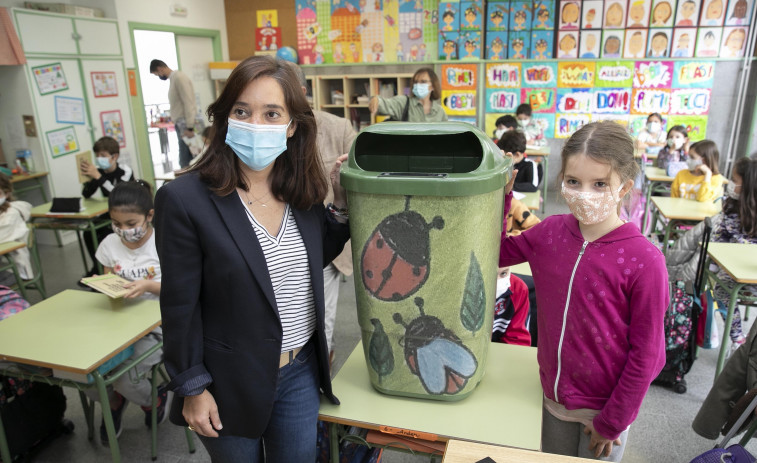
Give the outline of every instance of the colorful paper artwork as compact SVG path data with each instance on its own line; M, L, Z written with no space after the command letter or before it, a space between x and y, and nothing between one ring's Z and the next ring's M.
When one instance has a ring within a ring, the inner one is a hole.
M581 2L574 0L560 0L560 12L559 16L558 29L563 30L576 30L580 28L581 14Z
M68 84L61 64L61 62L34 67L31 70L33 75L40 95L44 95L61 91L68 90Z
M521 88L521 63L488 63L486 66L486 88Z
M626 15L626 2L617 0L605 1L605 9L603 25L603 29L623 29L625 25Z
M708 113L710 106L711 89L689 88L684 89L675 89L671 91L670 108L669 114L680 115L704 115Z
M531 33L531 59L542 60L551 59L553 55L553 50L552 46L553 42L553 31L539 30L533 30Z
M536 62L538 63L525 62L522 67L522 87L555 87L557 84L557 63L553 62L547 63Z
M476 91L470 90L442 90L442 95L441 104L447 114L452 115L476 115Z
M595 62L558 62L558 87L571 88L569 87L582 88L589 88L594 86L595 72Z
M557 52L557 57L563 59L573 59L578 58L578 31L558 31Z
M699 28L697 32L697 40L694 57L695 56L699 58L716 57L719 55L720 49L720 45L722 38L723 28L717 27L712 27L710 28Z
M529 1L515 0L510 2L510 24L509 31L529 31L532 21L532 11L533 1Z
M93 92L95 98L106 97L113 97L118 96L118 92L116 76L115 72L90 72Z
M439 16L441 21L439 30L445 32L460 31L460 3L456 2L445 2L443 1L439 3Z
M673 38L671 47L670 56L674 58L690 58L694 56L694 47L695 47L697 28L676 28L673 32Z
M669 56L670 48L671 36L673 32L673 29L656 29L649 32L646 57L649 58L664 58Z
M270 27L278 27L278 14L277 10L256 10L256 26L259 28Z
M460 5L461 16L460 21L460 31L481 31L483 14L481 3L477 2L462 1Z
M633 87L657 88L670 88L673 76L674 66L672 61L635 61Z
M754 0L730 0L728 3L728 7L725 19L725 26L746 26L750 24L751 14L754 7Z
M602 58L620 58L622 53L624 35L622 30L603 30L602 51Z
M528 103L534 113L547 113L554 112L556 97L556 88L523 88L521 92L521 101L524 103Z
M536 113L532 115L532 119L537 126L545 136L550 136L554 134L555 128L555 113Z
M530 40L530 32L518 32L510 31L508 35L510 43L508 50L509 59L527 59L529 54Z
M443 32L439 31L439 60L450 61L458 59L458 46L459 32Z
M532 30L547 30L552 31L554 27L555 10L554 9L554 0L535 0L533 3L533 13Z
M653 0L653 4L651 12L650 27L654 28L663 27L665 28L673 26L676 0Z
M592 91L588 89L577 89L559 88L557 94L557 101L555 111L559 113L568 114L578 114L591 112L594 96Z
M580 35L579 58L595 59L600 57L601 34L601 30L581 30Z
M673 76L673 80L672 84L673 88L712 88L714 81L714 75L715 61L676 61Z
M51 152L53 158L74 152L79 151L80 149L76 135L76 132L73 126L68 126L58 129L49 131L45 133Z
M748 27L724 27L723 30L722 43L720 49L720 58L741 58L744 54L748 33Z
M648 115L652 113L668 114L670 106L670 89L639 88L634 88L632 94L630 112L637 115Z
M557 113L555 116L555 138L561 139L568 138L580 128L584 125L591 122L591 115L587 113L583 114L567 114Z
M487 31L507 31L509 23L509 17L510 1L505 1L487 2L487 20L486 27Z
M627 59L643 59L645 56L645 46L647 42L648 29L627 29L625 32L625 45L623 57Z
M595 114L609 113L618 114L626 114L629 112L631 100L631 88L599 88L594 90L593 106L591 112Z
M477 60L481 58L481 32L461 32L458 44L458 50L460 50L459 60Z
M490 89L492 88L486 90L486 112L507 113L514 113L520 103L521 93L521 89Z
M634 71L634 62L630 61L601 61L596 63L596 70L595 87L630 87L633 85Z
M111 137L118 141L120 147L122 148L126 147L126 142L124 134L123 124L120 110L114 110L112 111L105 111L100 113L100 118L102 126L103 135Z
M705 0L703 4L699 24L701 26L722 26L724 22L726 10L725 5L726 7L727 0Z
M651 0L629 0L626 28L647 28L649 25L649 21L651 4Z
M701 4L701 0L679 0L674 25L677 27L692 27L698 25L699 11Z
M706 131L708 116L691 116L671 115L668 119L668 127L672 127L676 125L682 125L687 129L688 137L690 142L694 142L702 140L706 138Z
M486 35L487 40L486 51L486 59L493 60L502 60L507 58L507 32L487 32Z
M443 65L442 68L441 81L442 89L461 89L476 90L477 86L477 82L476 78L477 72L477 65L473 64L455 64L453 65Z
M604 9L604 0L583 0L582 16L581 29L601 29Z

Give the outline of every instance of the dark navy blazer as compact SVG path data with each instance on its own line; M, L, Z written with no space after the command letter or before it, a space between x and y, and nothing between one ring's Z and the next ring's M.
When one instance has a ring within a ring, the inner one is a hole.
M171 378L169 388L178 392L171 407L170 419L175 424L184 426L182 390L187 391L202 377L213 381L206 387L216 400L223 427L219 434L258 438L266 428L272 409L277 382L283 334L272 285L263 252L237 193L219 197L194 172L180 177L157 190L155 209L156 244L161 263L162 281L160 300L164 341L165 366ZM321 392L334 403L338 403L331 390L328 356L324 325L324 298L322 269L340 253L349 237L348 226L329 220L324 205L318 204L305 211L291 208L307 251L316 313L316 350L318 358Z

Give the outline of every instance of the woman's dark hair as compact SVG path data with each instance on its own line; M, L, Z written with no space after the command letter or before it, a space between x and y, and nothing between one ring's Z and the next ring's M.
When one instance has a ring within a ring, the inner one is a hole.
M516 116L519 115L523 114L530 117L532 116L532 109L529 103L523 103L518 106L516 110Z
M109 210L117 209L124 212L131 212L146 216L154 209L152 190L151 186L145 180L136 180L138 181L121 182L116 185L110 193L108 197L108 204Z
M423 73L427 73L431 82L431 89L430 98L432 101L441 99L441 86L440 81L437 75L432 68L428 67L424 67L417 70L414 74L411 80L414 83L416 79L419 75Z
M526 150L526 136L520 131L516 130L512 130L504 133L497 143L497 146L505 152L517 153L523 154Z
M741 188L741 192L737 201L729 197L725 200L722 211L726 214L738 214L739 220L743 233L752 237L757 237L757 153L749 157L743 157L736 161L733 168L733 172L739 175L742 179Z
M10 202L14 200L13 193L13 185L10 177L4 174L0 173L0 189L4 194L5 192L6 200L0 207L0 213L5 212L10 206Z
M322 203L328 191L327 177L323 170L316 144L317 131L315 118L303 92L296 72L288 63L270 56L253 56L244 60L232 71L220 96L208 108L207 113L213 128L211 141L205 154L189 171L196 171L216 194L226 196L234 192L237 187L245 191L250 188L241 172L241 161L226 143L229 116L241 93L255 80L262 77L270 77L278 83L284 95L285 104L295 129L293 136L287 139L287 149L275 161L270 177L270 186L273 196L299 209L307 209L315 204Z
M689 146L689 157L692 150L696 152L702 159L703 164L710 168L712 175L719 175L719 151L715 142L708 140L701 140Z
M676 132L681 134L686 138L688 138L688 133L686 127L682 125L675 125L668 130L667 137L669 138L673 132Z

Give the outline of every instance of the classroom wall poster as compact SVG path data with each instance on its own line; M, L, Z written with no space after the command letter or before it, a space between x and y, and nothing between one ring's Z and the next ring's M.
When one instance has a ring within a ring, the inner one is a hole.
M521 63L487 63L486 68L486 88L517 88L521 87Z
M40 95L44 95L61 91L68 90L68 86L62 66L60 62L31 68Z
M106 97L113 97L118 96L117 81L115 72L90 72L93 93L95 98Z
M674 69L673 62L669 61L636 61L634 70L633 87L660 88L670 88Z
M602 113L600 114L592 114L591 122L606 121L611 121L617 123L623 127L627 130L629 123L627 114L620 114Z
M548 63L534 62L524 62L522 68L522 87L555 87L557 84L557 63L553 62Z
M676 61L674 70L672 87L677 88L684 87L703 88L712 88L714 81L714 69L715 63L712 61Z
M487 113L491 112L496 113L514 113L520 103L521 93L521 89L490 89L486 89L486 109Z
M73 126L68 126L62 128L49 131L45 133L53 158L74 152L79 151L79 146L75 130Z
M647 116L652 113L668 114L670 106L670 89L639 88L634 88L632 93L630 114Z
M111 137L117 140L121 148L126 148L126 142L123 130L123 124L120 110L114 110L112 111L105 111L100 113L100 118L102 127L103 135Z
M555 116L555 138L563 139L568 138L576 131L584 125L591 122L591 115L587 113L583 114L567 114L557 113Z
M608 113L617 114L628 114L630 108L631 98L631 88L601 88L594 91L593 106L591 112L595 114L604 114Z
M634 61L601 61L596 63L596 74L594 87L631 87L633 84L634 70Z
M466 89L475 91L477 86L477 81L476 77L477 71L477 64L454 64L452 65L442 65L441 80L442 89Z
M689 89L675 89L671 91L670 105L670 109L669 113L675 115L707 115L710 105L711 89L687 88Z
M629 116L628 129L629 133L633 138L637 138L641 131L646 128L648 114L643 115L633 115ZM664 125L663 128L667 133L667 130L670 126L669 125L666 129Z
M447 114L450 115L475 116L476 112L476 92L469 90L442 90L442 97L441 104Z
M581 89L559 88L557 91L557 95L556 112L564 114L573 114L590 113L592 106L594 97L593 92L589 89Z
M521 101L530 105L533 112L536 113L547 113L554 112L556 96L556 88L523 88L521 91Z
M56 123L67 123L83 125L85 122L84 99L80 98L56 96L55 95L54 100Z
M690 142L694 142L702 140L706 138L706 131L708 116L693 116L671 115L668 120L668 127L672 127L676 125L682 125L686 128Z
M532 115L532 119L541 130L545 137L548 137L555 132L555 113L536 113Z
M594 86L595 74L595 62L558 62L558 87L590 88Z

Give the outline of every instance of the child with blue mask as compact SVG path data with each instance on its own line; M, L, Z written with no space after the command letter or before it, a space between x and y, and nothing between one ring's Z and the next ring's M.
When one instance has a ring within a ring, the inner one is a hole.
M369 108L373 116L377 114L389 116L390 120L397 121L422 122L438 122L447 121L447 115L439 102L441 95L441 88L439 79L432 68L421 68L415 72L412 79L411 96L399 95L389 98L377 96L370 97Z
M118 163L120 149L118 141L111 137L106 136L97 140L93 146L92 151L96 154L94 163L85 161L79 166L80 172L92 179L83 184L82 193L83 198L90 198L99 190L103 197L108 197L117 184L134 180L133 170L127 165ZM90 233L84 233L85 243L93 263L91 268L85 276L90 276L98 273L96 265L95 253L96 249ZM97 239L100 243L112 231L109 227L99 227L97 231ZM107 213L95 219L96 223L111 219Z

